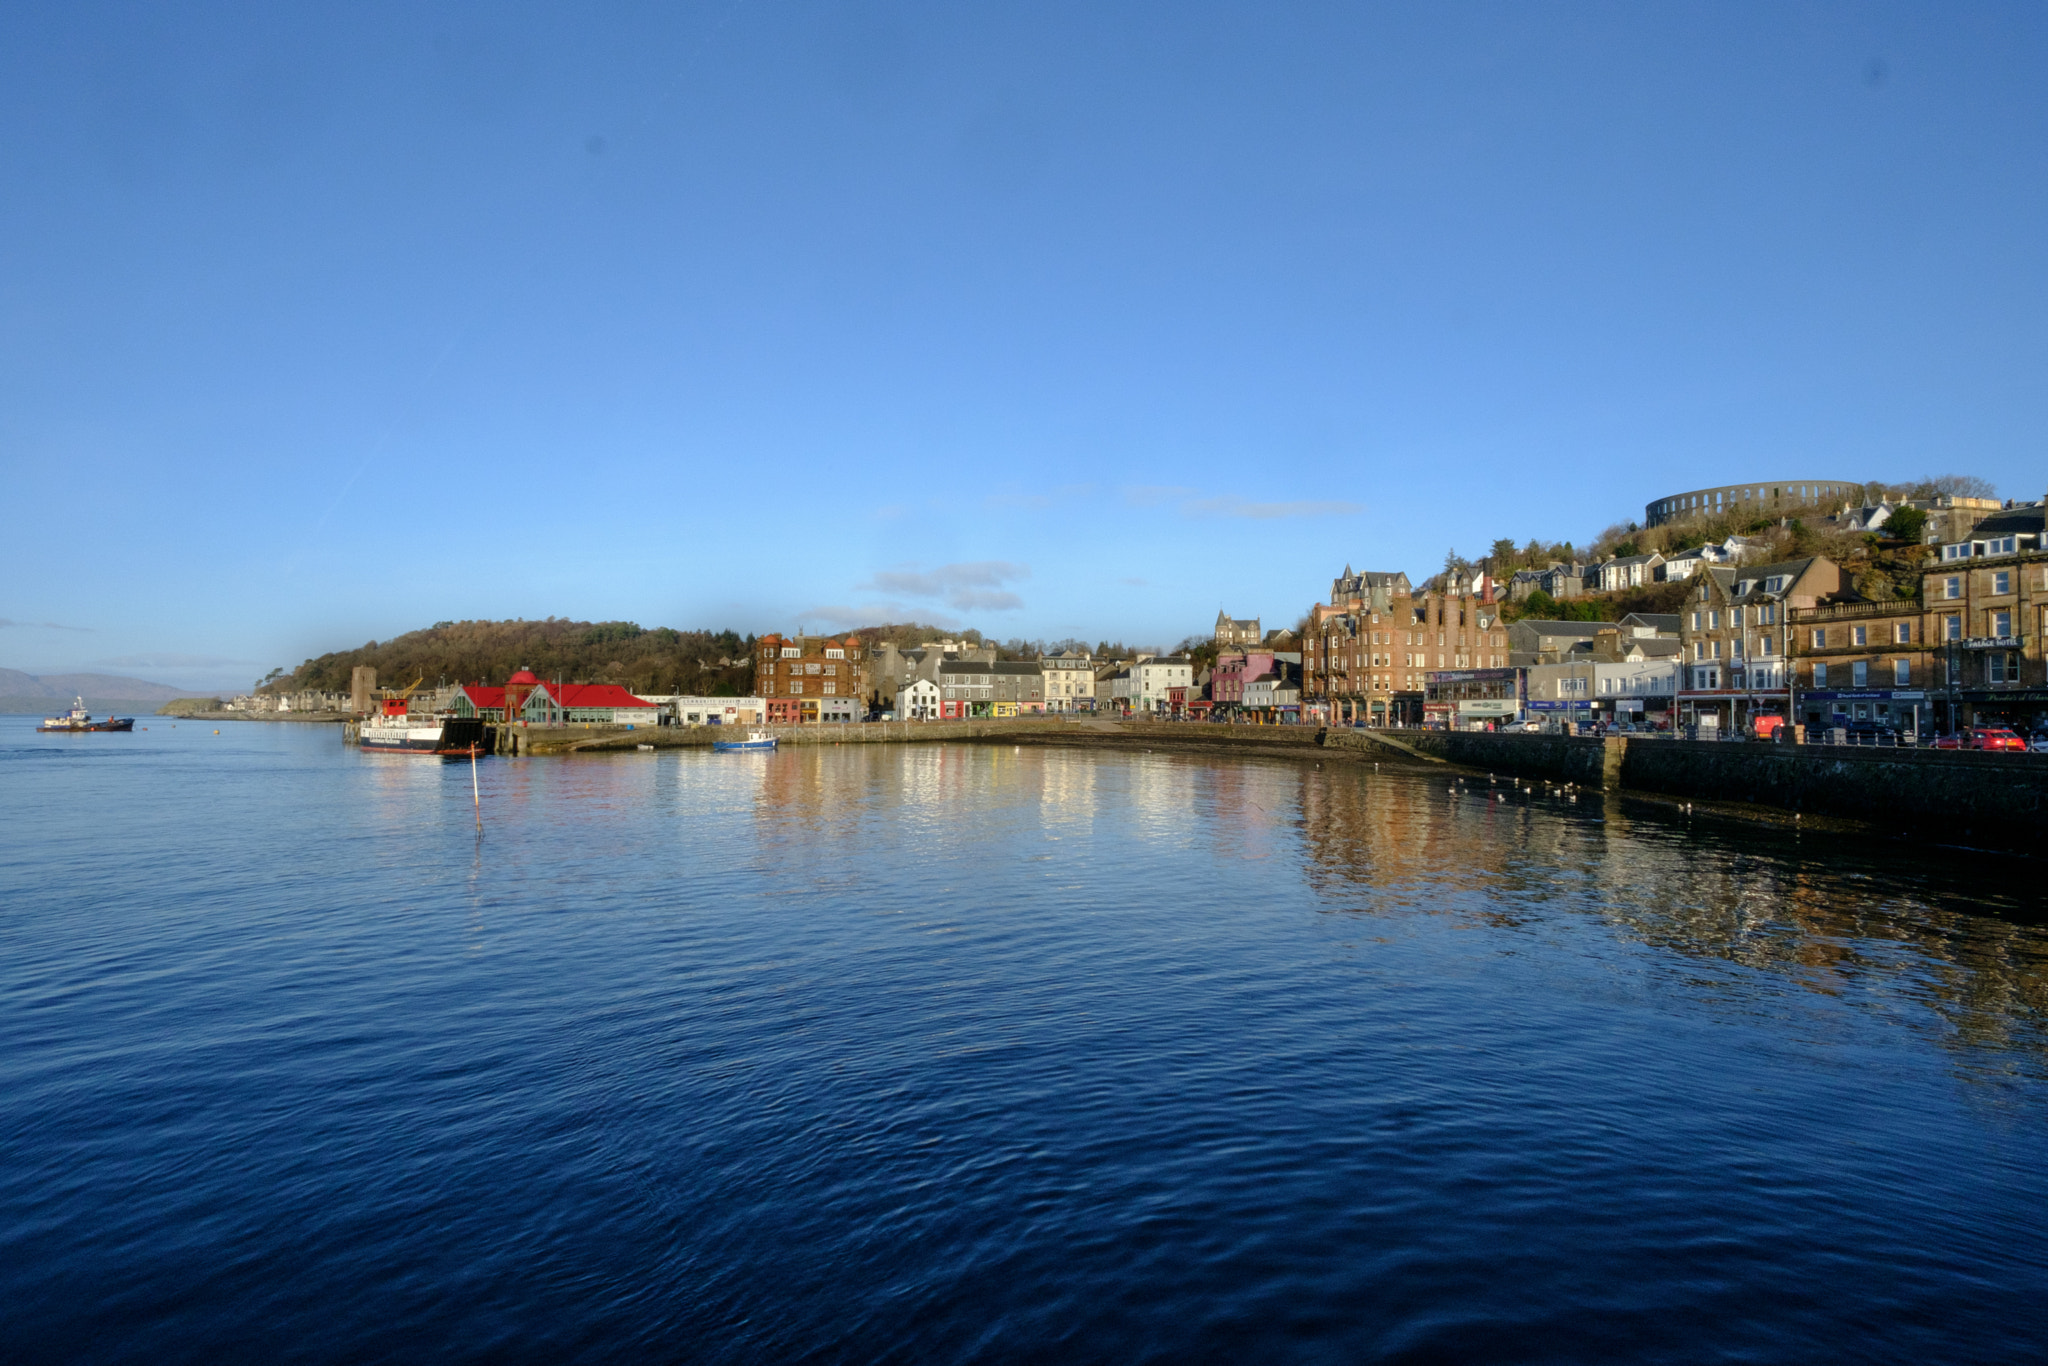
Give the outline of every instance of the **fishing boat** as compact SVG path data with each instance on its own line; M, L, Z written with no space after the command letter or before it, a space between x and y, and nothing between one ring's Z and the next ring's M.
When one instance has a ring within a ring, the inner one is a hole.
M713 745L714 751L739 751L772 750L777 749L777 739L765 730L749 730L746 740L715 741Z
M367 717L360 723L357 741L362 750L452 756L486 753L486 726L482 719L428 714L412 715L403 702L387 703L383 714Z
M38 732L72 733L132 731L135 723L133 718L111 718L95 721L88 712L81 696L76 698L73 708L65 715L45 718L38 728Z

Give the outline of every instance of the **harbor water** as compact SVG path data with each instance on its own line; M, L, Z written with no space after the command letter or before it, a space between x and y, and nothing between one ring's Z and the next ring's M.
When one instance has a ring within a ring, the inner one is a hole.
M2048 1330L2048 952L2040 862L1719 825L1630 800L1518 790L1387 765L983 745L879 745L482 761L478 833L467 763L356 751L332 727L147 721L132 735L46 736L12 716L0 722L0 1351L17 1362L712 1361L2012 1361L2037 1359Z

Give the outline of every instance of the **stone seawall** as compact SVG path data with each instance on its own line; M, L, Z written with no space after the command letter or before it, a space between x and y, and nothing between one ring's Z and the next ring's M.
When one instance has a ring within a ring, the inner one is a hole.
M1505 774L1570 782L1596 789L1651 792L1705 801L1750 803L1859 821L1886 829L1911 830L1917 838L2038 852L2048 823L2048 756L1865 747L1814 746L1620 737L1604 739L1514 734L1403 731L1401 740L1461 766ZM1366 742L1337 731L1333 743L1361 746Z

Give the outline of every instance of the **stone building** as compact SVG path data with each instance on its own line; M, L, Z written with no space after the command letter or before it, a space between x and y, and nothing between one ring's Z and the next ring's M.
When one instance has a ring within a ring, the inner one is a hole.
M857 635L843 638L769 635L757 641L755 693L762 699L771 722L785 724L864 718L870 698L866 657Z
M1993 724L2039 729L2048 725L2048 672L2044 672L2043 632L2048 630L2048 501L2005 509L1977 524L1968 541L1943 548L1943 558L1923 573L1921 594L1922 634L1934 654L1928 686L1938 692L1939 716L1945 728Z
M1920 604L1912 599L1880 603L1841 594L1813 606L1789 608L1787 640L1792 658L1791 717L1809 728L1828 728L1853 722L1875 722L1918 733L1929 723L1928 689L1935 662L1929 650Z
M1225 611L1219 611L1214 634L1214 643L1221 649L1240 648L1259 644L1261 640L1261 624L1259 618L1245 619L1233 619Z
M1309 638L1302 642L1304 715L1317 714L1334 723L1421 724L1426 672L1437 669L1502 668L1509 664L1508 636L1493 605L1474 595L1413 594L1406 574L1355 573L1349 568L1333 582L1331 602L1316 604L1309 613Z
M1073 712L1094 711L1096 704L1094 659L1085 652L1065 652L1040 659L1038 663L1043 675L1045 710L1052 712Z
M924 643L916 647L900 648L891 642L882 642L868 651L869 703L877 709L893 706L900 691L907 683L920 679L937 683L940 664L949 661L994 662L997 651L992 644L949 639Z
M1811 609L1841 590L1841 571L1830 559L1814 557L1742 568L1714 567L1700 573L1681 613L1679 696L1680 724L1694 725L1709 715L1725 735L1748 724L1759 715L1792 716L1788 638L1790 610Z

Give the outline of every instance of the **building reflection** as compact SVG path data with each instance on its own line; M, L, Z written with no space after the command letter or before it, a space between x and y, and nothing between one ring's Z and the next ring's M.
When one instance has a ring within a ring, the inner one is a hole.
M1584 792L1576 803L1543 792L1467 783L1406 771L1388 776L1334 766L1300 774L1301 829L1311 883L1332 904L1367 913L1417 909L1512 926L1570 915L1590 916L1629 940L1685 958L1741 967L1781 983L1910 1019L1915 1004L1931 1014L1942 1042L1982 1066L1986 1053L2022 1051L2036 1067L2048 1052L2048 940L2029 881L1954 862L1930 867L1924 857L1876 853L1847 837L1783 835L1691 820L1667 806ZM1707 993L1744 992L1744 977L1714 980Z

